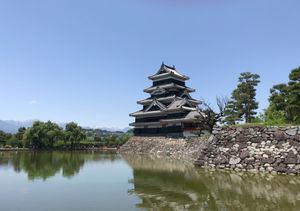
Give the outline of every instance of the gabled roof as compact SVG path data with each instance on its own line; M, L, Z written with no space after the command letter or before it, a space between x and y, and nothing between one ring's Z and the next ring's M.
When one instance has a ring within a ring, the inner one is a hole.
M187 90L182 90L179 94L180 97L183 97L184 95L188 96L188 98L192 99L192 98L189 93L190 92L185 91Z
M173 102L175 98L179 99L183 99L182 95L177 96L175 95L169 95L171 96L163 97L156 98L157 100L158 101L164 103L169 102ZM154 98L148 98L146 99L137 101L138 104L147 105L152 103L153 99ZM191 98L187 98L190 103L195 104L199 104L202 102L195 99ZM190 96L189 94L188 96Z
M146 112L148 112L153 106L157 106L161 109L159 110L165 110L166 109L165 105L164 105L158 101L156 100L158 99L154 99L150 105L149 105L145 111Z
M189 100L194 102L195 103L199 104L202 102L195 99L193 99L187 90L183 90L180 94L179 92L179 97L184 98L184 96L188 96L187 97Z
M169 102L174 100L176 96L177 95L171 95L171 96L156 98L159 102ZM147 98L149 99L146 99L138 101L136 102L139 104L145 105L150 103L154 100L151 98Z
M166 115L169 113L188 111L193 111L199 109L196 106L191 104L188 99L182 99L175 97L172 103L167 107L160 102L156 99L154 99L150 105L144 110L141 110L137 112L130 114L130 116L135 116L133 117L142 116L155 116ZM150 110L153 106L157 106L161 109L160 110L150 111ZM184 105L188 104L192 107L187 107Z
M182 98L184 99L179 98L175 98L173 102L169 105L167 110L172 110L176 109L183 108L185 104L188 104L192 109L193 107L193 106L189 101L187 98Z
M176 70L175 66L172 67L164 64L163 62L160 68L157 72L157 73L149 77L149 79L153 80L165 77L167 77L171 76L179 78L183 80L187 80L190 78L178 72L178 70Z

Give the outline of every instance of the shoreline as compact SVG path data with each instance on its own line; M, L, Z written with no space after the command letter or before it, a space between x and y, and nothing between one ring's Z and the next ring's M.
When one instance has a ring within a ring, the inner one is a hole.
M0 151L29 151L32 149L26 148L0 148Z
M281 127L271 126L258 126L236 127L221 127L215 128L213 132L209 137L185 138L150 137L134 136L127 142L121 146L117 152L127 154L141 154L163 156L192 162L197 167L202 167L208 169L230 169L239 172L239 171L256 172L275 174L279 174L300 175L300 126L294 126Z
M90 148L74 149L39 149L23 148L0 148L0 152L9 151L16 151L14 152L21 151L52 151L83 151L113 151L117 152L118 150L118 148L113 148L106 147L102 148Z

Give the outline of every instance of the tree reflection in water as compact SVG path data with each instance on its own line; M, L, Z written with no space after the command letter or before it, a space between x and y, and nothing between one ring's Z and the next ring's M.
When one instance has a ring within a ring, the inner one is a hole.
M0 166L7 165L12 165L16 172L23 172L27 173L29 180L41 179L45 180L50 177L52 177L61 172L64 177L70 178L77 174L86 162L92 161L96 161L105 160L113 161L120 158L114 153L104 153L82 152L61 152L57 151L43 152L0 152Z
M130 192L135 195L139 196L142 202L136 205L139 208L149 210L217 210L284 210L291 211L300 209L300 178L296 176L261 174L252 174L244 172L212 171L201 169L197 169L192 166L174 160L141 156L133 156L123 155L123 157L133 169L133 174L134 178L130 181L134 187Z
M244 172L212 171L194 168L193 165L186 164L176 160L133 155L135 156L123 155L123 159L132 167L132 177L129 187L133 187L130 193L140 198L139 202L135 201L131 203L136 204L137 209L154 210L251 210L286 210L288 211L299 210L300 206L300 177L294 176L289 176L252 174ZM12 166L15 172L25 172L30 180L41 179L45 180L58 174L60 174L67 178L74 177L88 162L107 163L112 166L118 163L117 168L128 167L121 159L119 155L114 154L86 152L0 152L0 167L8 166ZM110 176L103 178L110 181L113 189L118 189L119 186L127 185L127 175L116 175L106 174ZM104 194L110 191L105 189ZM124 200L129 200L126 195ZM95 190L101 189L101 185ZM121 162L113 162L117 160ZM93 175L98 179L97 175Z

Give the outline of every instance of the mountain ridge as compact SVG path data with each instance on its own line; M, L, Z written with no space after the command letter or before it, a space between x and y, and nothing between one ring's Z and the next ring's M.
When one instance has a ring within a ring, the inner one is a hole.
M32 126L35 121L41 121L37 119L33 119L31 120L20 121L12 120L0 120L0 131L3 131L9 133L17 133L17 132L20 127L24 127L27 128ZM99 129L114 132L119 131L123 132L127 132L130 128L128 127L124 128L110 127L96 127L86 126L82 126L82 128L89 129ZM66 127L64 126L68 123L58 122L53 121L56 123L61 127Z

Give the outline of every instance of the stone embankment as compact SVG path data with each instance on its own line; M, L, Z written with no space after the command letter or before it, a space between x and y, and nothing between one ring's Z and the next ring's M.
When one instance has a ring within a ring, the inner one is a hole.
M202 150L195 164L201 166L206 166L214 168L229 168L237 170L247 170L257 172L274 172L296 174L300 174L300 127L271 127L257 126L248 127L236 127L216 128L213 133L213 137L208 145L206 149Z
M230 126L232 127L216 128L210 137L206 137L183 139L177 138L155 137L133 137L119 149L119 153L144 154L169 157L193 162L195 165L214 168L225 168L237 170L246 170L256 172L264 172L300 174L300 127L250 126Z
M122 154L143 154L159 156L168 157L194 162L199 156L202 150L207 147L208 139L207 137L195 138L186 139L180 138L155 137L144 137L134 136L122 146L118 151Z

